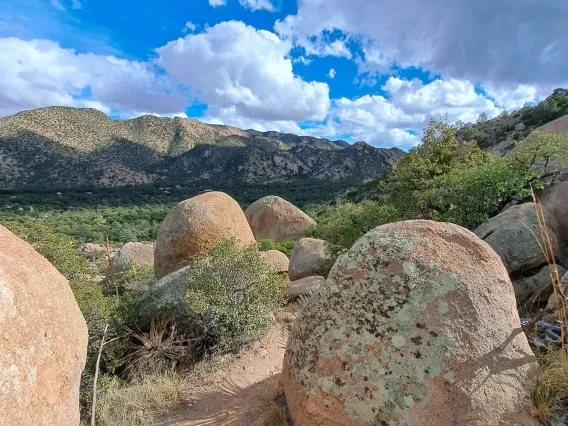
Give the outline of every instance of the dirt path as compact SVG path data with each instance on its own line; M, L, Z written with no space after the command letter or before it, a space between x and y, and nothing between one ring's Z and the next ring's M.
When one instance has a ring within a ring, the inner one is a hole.
M184 399L189 402L187 406L171 412L160 424L166 426L272 426L283 425L282 411L274 401L282 392L281 373L283 357L288 335L288 326L290 322L290 313L277 314L277 319L265 337L241 355L236 357L206 380L206 382L184 392Z

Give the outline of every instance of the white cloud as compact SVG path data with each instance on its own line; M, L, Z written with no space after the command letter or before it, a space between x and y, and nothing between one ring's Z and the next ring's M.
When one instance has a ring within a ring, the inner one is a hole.
M190 21L187 21L182 31L184 32L182 33L193 32L196 30L196 25L194 24Z
M319 136L328 137L346 135L351 135L351 141L363 140L376 146L388 147L392 146L411 147L419 143L422 132L431 118L437 119L447 116L450 123L458 121L475 121L481 111L492 117L500 112L492 101L475 91L474 85L467 81L451 80L436 80L426 85L417 79L405 80L391 76L382 88L389 96L366 95L353 99L341 98L334 101L326 125L317 130Z
M336 75L336 73L335 69L331 68L328 74L328 77L332 79L334 79Z
M550 92L544 92L531 85L520 85L515 88L513 87L506 87L496 88L489 86L485 88L486 93L495 100L498 106L505 110L510 111L521 108L526 102L536 102L549 95L550 95Z
M78 0L71 0L71 5L72 9L76 10L81 9L82 9L82 3Z
M272 4L270 0L239 0L240 5L253 11L264 10L271 11L275 11L274 5Z
M213 7L225 6L227 4L227 0L209 0L209 5Z
M281 40L273 33L256 29L241 22L229 21L207 28L204 33L188 35L155 50L159 54L158 63L174 78L191 89L194 95L214 109L222 110L227 109L234 110L238 116L249 119L269 121L288 121L323 120L326 116L329 105L329 86L325 83L307 82L293 75L292 62L288 56L290 49L290 44Z
M308 59L304 56L299 56L299 57L292 59L293 63L300 63L306 65L310 64L313 61L310 59Z
M8 115L22 110L56 105L65 106L93 107L108 112L112 109L120 110L149 111L160 114L175 113L185 108L185 100L179 96L165 78L157 76L148 64L121 59L111 56L103 56L91 54L78 54L69 49L63 49L56 43L46 40L37 40L25 41L14 38L1 38L0 46L0 115Z
M363 41L368 67L382 69L394 63L403 67L416 66L441 74L446 78L455 78L493 86L533 84L550 89L567 84L568 57L565 53L565 47L568 43L568 33L565 29L568 4L565 0L549 0L544 2L531 0L518 0L512 8L510 2L490 0L449 2L445 0L380 0L376 1L360 0L301 0L296 14L274 24L278 33L295 40L301 47L309 37L318 37L330 31L338 31Z

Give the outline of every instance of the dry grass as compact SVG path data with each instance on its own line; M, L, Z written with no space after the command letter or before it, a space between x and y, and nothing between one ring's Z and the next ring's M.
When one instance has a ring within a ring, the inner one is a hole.
M565 421L568 417L568 364L565 360L565 356L560 349L550 347L545 351L537 356L542 372L538 387L535 393L534 400L536 408L536 417L543 422L547 420L553 420Z
M541 366L542 372L534 397L537 418L542 421L557 420L563 421L568 419L568 361L566 353L567 319L567 308L566 295L562 293L561 278L558 273L556 261L556 248L552 245L548 231L543 210L533 191L533 197L538 220L540 233L537 237L538 244L545 255L547 261L550 266L550 276L553 287L553 294L558 318L558 322L561 326L561 340L559 348L550 345L537 356ZM533 325L540 315L537 315L530 324Z
M178 373L167 371L168 372L157 373L141 376L133 380L127 385L121 384L117 381L111 384L100 400L97 406L97 424L101 426L130 426L134 425L147 426L155 425L154 418L156 414L161 413L169 409L178 407L183 404L183 378Z

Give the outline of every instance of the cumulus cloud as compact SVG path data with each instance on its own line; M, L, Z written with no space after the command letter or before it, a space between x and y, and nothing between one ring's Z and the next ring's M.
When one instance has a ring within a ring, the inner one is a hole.
M227 4L227 0L208 0L209 5L213 7L225 6Z
M272 4L270 0L239 0L240 5L253 11L264 10L271 11L275 11L274 5Z
M56 43L46 40L36 40L26 41L14 38L1 38L0 45L0 115L8 115L22 110L55 105L68 106L94 107L108 113L112 109L121 110L144 111L160 114L172 114L184 109L186 101L178 94L166 79L157 75L148 64L111 57L91 54L79 54L69 49L63 49Z
M530 0L520 0L513 3L493 0L459 1L434 0L427 2L420 0L354 0L347 2L343 0L300 0L297 14L276 23L275 29L283 36L298 40L301 46L308 37L317 37L327 31L339 30L362 40L367 49L365 57L369 59L366 63L370 67L396 63L403 67L418 66L443 75L447 78L457 78L495 86L537 84L550 89L568 82L568 57L565 53L565 47L568 43L568 33L565 29L568 4L565 0L549 0L545 2Z
M328 76L329 78L334 79L336 75L336 73L335 69L331 68L328 74Z
M329 88L326 83L314 82L307 82L295 76L292 69L292 62L288 55L291 46L270 32L256 29L241 22L229 21L207 28L203 33L188 35L155 50L159 54L158 63L174 78L191 89L193 94L212 108L234 110L238 116L255 120L276 121L289 121L322 120L326 117L329 105Z
M467 122L475 121L481 111L491 117L496 116L500 110L493 102L475 91L475 87L471 82L452 79L448 80L439 79L427 84L417 79L406 80L391 76L382 88L386 92L387 96L373 95L365 95L354 99L342 98L335 100L331 108L327 125L317 130L320 136L328 136L350 135L352 141L363 140L376 146L388 147L392 146L411 147L419 143L422 132L431 118L438 119L447 116L449 122L453 123L459 120Z

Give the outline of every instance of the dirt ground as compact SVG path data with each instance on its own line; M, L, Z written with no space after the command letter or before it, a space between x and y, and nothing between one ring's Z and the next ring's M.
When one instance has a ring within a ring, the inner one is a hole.
M171 411L160 420L159 424L165 426L280 426L286 424L282 408L276 402L283 394L281 376L282 364L289 331L295 317L296 307L290 306L275 314L273 325L263 339L253 344L248 350L234 357L225 365L211 375L193 384L193 388L184 390L184 400L188 402L183 407Z

